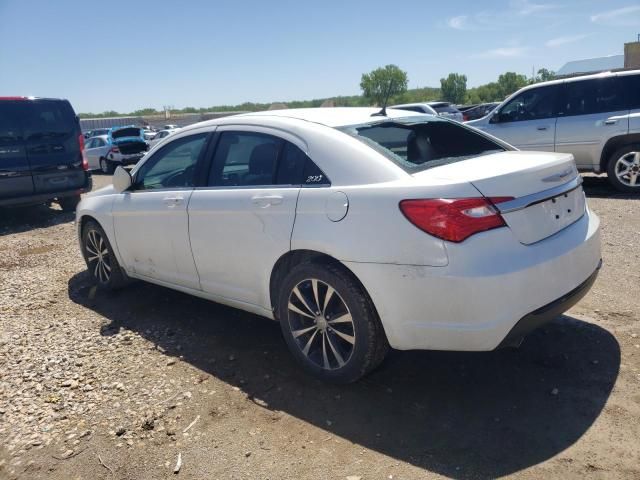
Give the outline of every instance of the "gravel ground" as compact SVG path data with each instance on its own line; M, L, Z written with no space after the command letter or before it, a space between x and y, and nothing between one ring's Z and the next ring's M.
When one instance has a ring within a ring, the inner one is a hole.
M393 352L382 367L360 383L345 387L327 386L305 376L292 363L276 324L245 313L153 285L139 283L109 295L94 291L77 248L73 217L51 206L0 211L0 478L99 479L222 478L226 479L341 478L355 479L474 478L640 478L640 304L640 200L621 196L609 190L604 179L591 176L585 182L590 205L602 219L604 266L591 294L564 316L528 337L520 349L483 353ZM110 177L94 176L97 186L109 183ZM173 473L179 456L182 464L178 474Z

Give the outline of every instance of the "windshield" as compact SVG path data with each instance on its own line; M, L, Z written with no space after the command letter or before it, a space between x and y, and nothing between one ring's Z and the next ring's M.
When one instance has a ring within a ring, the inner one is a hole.
M409 173L413 173L478 156L504 151L506 147L471 129L447 120L426 116L424 117L410 117L402 119L390 119L386 121L343 127L338 129L363 142L395 163Z

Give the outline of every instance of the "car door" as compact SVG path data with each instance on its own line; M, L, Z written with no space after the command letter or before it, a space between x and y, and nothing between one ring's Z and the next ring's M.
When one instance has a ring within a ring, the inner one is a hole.
M88 164L89 170L93 170L98 168L98 161L96 149L96 143L98 139L95 137L88 139L85 143L85 156L87 160Z
M195 133L175 139L146 159L134 173L132 186L128 191L116 196L112 209L116 243L126 270L136 275L173 286L199 289L199 281L189 242L187 207L193 191L196 167L208 137L208 133Z
M526 90L513 98L507 103L493 116L485 130L521 150L554 151L557 101L557 97L560 86L556 84Z
M616 77L601 78L586 80L567 80L564 85L557 124L556 133L556 151L569 153L573 154L578 167L582 169L590 169L599 168L601 151L608 138L627 134L629 129L629 107L626 103L621 81Z
M208 178L207 185L194 191L189 206L189 227L192 250L199 274L201 289L223 301L228 300L270 311L269 282L272 267L280 257L289 250L302 172L305 144L298 138L280 131L274 132L266 128L229 126L220 128Z
M0 204L2 199L31 195L34 190L31 170L26 153L19 113L20 103L25 101L10 101L0 100Z

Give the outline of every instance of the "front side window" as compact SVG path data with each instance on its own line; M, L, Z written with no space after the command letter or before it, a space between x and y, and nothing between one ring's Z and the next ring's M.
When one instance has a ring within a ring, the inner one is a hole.
M189 188L194 186L194 175L197 162L206 140L207 134L203 133L181 138L173 141L163 147L149 158L140 168L135 175L134 190L149 190L173 188Z
M504 151L504 147L484 136L456 123L436 117L426 120L418 121L409 117L404 119L397 119L368 124L344 127L338 129L361 141L389 159L409 173L414 173L434 167L455 162L482 155Z
M591 114L608 112L612 112L624 109L624 89L619 87L617 78L605 78L598 79L567 82L564 87L564 94L562 104L560 110L564 116L586 115Z
M501 109L499 113L499 119L501 123L506 122L510 122L534 120L552 118L556 116L556 106L559 87L558 85L544 87L527 90L514 98Z

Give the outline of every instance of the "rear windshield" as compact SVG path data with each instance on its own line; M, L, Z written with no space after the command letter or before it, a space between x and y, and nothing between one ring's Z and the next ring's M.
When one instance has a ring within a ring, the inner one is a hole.
M453 122L431 116L420 121L413 117L345 127L338 129L356 138L382 154L409 173L414 173L438 166L460 161L470 158L506 150L506 148L481 134Z
M77 129L77 120L74 112L71 106L67 101L61 100L33 100L31 101L20 102L20 106L24 105L25 108L19 108L23 115L24 134L27 139L40 139L66 137Z

